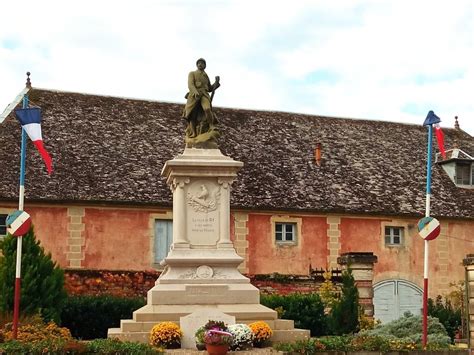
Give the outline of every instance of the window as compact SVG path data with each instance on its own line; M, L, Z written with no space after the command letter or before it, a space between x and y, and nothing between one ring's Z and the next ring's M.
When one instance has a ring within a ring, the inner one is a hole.
M6 221L7 215L5 214L0 214L0 236L5 236L7 234Z
M403 243L404 229L403 227L394 227L386 226L385 229L385 243L386 245L395 246L402 245Z
M473 183L474 174L474 170L472 169L471 164L467 164L459 163L459 161L456 165L456 174L455 178L456 184L461 185L472 185Z
M295 242L296 240L296 223L276 223L275 226L275 238L277 242Z
M155 222L155 226L154 257L154 263L158 264L165 259L170 249L172 242L172 220L160 220L156 219Z

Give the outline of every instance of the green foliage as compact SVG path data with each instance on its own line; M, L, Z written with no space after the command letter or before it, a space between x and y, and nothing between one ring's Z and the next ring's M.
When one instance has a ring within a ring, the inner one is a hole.
M358 330L359 324L359 299L357 287L356 287L354 278L350 269L347 269L342 274L342 279L341 298L334 303L328 318L328 324L331 334L338 335L354 333Z
M349 351L351 347L350 345L352 338L351 336L325 336L327 337L323 337L319 338L319 340L325 347L327 351Z
M123 342L113 339L101 339L93 340L89 342L67 341L60 339L50 339L37 342L28 342L10 341L0 344L0 354L47 354L51 355L78 354L94 354L117 355L141 355L162 354L163 352L153 348L147 344L143 344L131 342Z
M116 339L97 339L91 341L87 343L88 353L94 354L113 355L138 355L161 354L164 353L154 348L147 344L132 342L123 342Z
M402 340L391 337L380 335L355 334L357 335L327 336L319 338L313 338L308 340L288 343L275 344L274 348L280 351L295 354L315 354L321 352L377 352L381 353L422 350L422 344L414 342L410 340ZM442 344L433 342L428 344L426 350L445 350L449 348L449 344Z
M455 335L457 331L461 329L462 325L462 312L461 308L455 309L451 301L447 298L443 299L439 294L434 301L428 298L428 315L432 317L438 318L441 323L445 328L452 341L454 341Z
M353 337L350 343L350 351L374 351L387 352L391 350L390 340L385 337L381 336L375 336L359 335Z
M403 317L385 324L376 326L374 329L362 332L363 334L379 336L383 336L391 340L400 340L407 342L421 343L422 337L422 316L414 316L407 312ZM442 345L446 345L450 343L450 339L445 329L437 318L428 317L428 342Z
M274 345L274 348L279 351L290 353L307 354L313 354L324 351L326 348L324 344L319 340L314 338L302 341L298 341L291 343L278 343Z
M21 310L22 314L27 315L39 314L47 321L52 320L56 322L60 322L60 310L67 295L64 289L64 273L54 261L53 263L50 252L46 255L44 249L35 237L33 227L31 227L29 231L22 239L21 292ZM16 262L17 238L9 235L1 242L0 247L4 256L0 262L0 309L4 314L13 311Z
M295 293L284 296L276 295L262 295L261 299L261 303L266 306L273 309L282 308L284 318L294 320L296 328L310 329L312 337L326 334L326 319L324 313L324 306L319 295L315 293L309 294L303 294Z
M132 319L132 312L145 305L144 299L140 298L126 298L104 295L100 296L72 296L67 298L61 313L62 325L70 329L73 337L83 339L106 338L108 328L120 327L120 319Z
M42 341L34 342L22 342L13 340L0 344L0 354L49 354L53 355L72 354L80 354L84 352L77 348L77 352L71 349L70 342L62 339L47 339ZM81 348L85 351L84 347ZM65 351L67 348L67 352Z

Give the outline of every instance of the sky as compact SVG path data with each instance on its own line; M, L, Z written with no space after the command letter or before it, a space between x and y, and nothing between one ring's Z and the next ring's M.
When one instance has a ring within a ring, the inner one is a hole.
M194 70L196 60L201 57L206 58L209 77L221 76L221 86L214 95L214 106L305 113L317 115L422 124L429 110L433 110L442 120L441 127L454 127L454 117L458 115L460 128L474 136L474 0L384 0L292 1L240 0L236 1L82 0L78 1L25 0L2 2L2 15L0 19L0 114L24 87L27 71L31 72L32 87L161 101L184 103L189 71Z

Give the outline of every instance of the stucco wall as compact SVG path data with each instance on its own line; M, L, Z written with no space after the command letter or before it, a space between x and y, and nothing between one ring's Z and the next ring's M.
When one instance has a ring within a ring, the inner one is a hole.
M320 217L305 217L291 216L291 218L301 218L301 235L297 235L297 242L293 245L280 245L275 242L275 238L272 234L272 215L268 214L250 214L248 220L248 237L249 245L248 256L249 274L266 274L273 273L307 275L311 264L312 268L321 267L326 268L327 256L327 237L326 233L327 227L326 218ZM288 216L278 216L284 219Z
M382 218L358 216L334 216L286 215L267 213L232 211L231 237L245 261L240 268L242 272L250 274L269 274L273 273L307 275L310 267L316 269L328 267L330 245L341 245L331 253L372 252L379 258L374 267L374 283L391 279L400 279L412 282L422 288L423 274L424 242L417 234L417 218ZM154 225L154 219L172 219L171 211L133 208L89 207L60 207L26 204L25 210L31 214L37 236L45 250L52 253L53 258L61 267L109 270L149 270L153 268ZM441 235L435 240L429 242L430 249L429 272L431 297L449 292L449 283L464 279L464 269L461 263L466 254L474 252L474 222L455 220L441 220ZM276 218L297 220L299 224L297 242L293 245L277 245L271 228ZM404 245L400 247L386 247L384 241L384 225L405 227ZM0 205L0 213L8 213L17 208L13 205ZM78 255L77 264L72 264L71 254Z
M62 267L67 266L66 255L68 248L67 240L68 236L68 225L67 208L45 207L30 207L27 211L30 215L34 224L35 234L46 252L51 252L53 260L54 260Z
M389 279L398 279L407 280L416 284L422 289L423 286L424 241L418 234L417 219L362 218L344 217L341 221L341 252L372 252L379 258L374 268L374 283ZM464 279L464 269L460 262L467 251L474 250L474 223L441 220L441 235L436 239L429 242L429 294L431 298L439 294L447 294L450 290L449 283ZM386 246L384 240L384 225L404 227L405 232L403 246Z
M98 269L104 269L141 270L150 268L152 259L151 250L151 242L149 220L150 213L146 211L117 209L106 209L86 208L83 220L85 225L85 258L82 266L85 268Z

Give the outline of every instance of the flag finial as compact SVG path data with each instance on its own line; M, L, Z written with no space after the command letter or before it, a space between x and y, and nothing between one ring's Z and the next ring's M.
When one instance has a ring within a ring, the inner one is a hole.
M32 87L30 77L31 72L30 74L29 70L26 74L27 76L26 87L30 88Z
M458 121L458 116L455 116L455 122L454 127L456 130L460 130L460 127Z
M440 123L441 121L441 120L431 109L428 113L426 118L423 124L423 126L431 125L433 124Z

